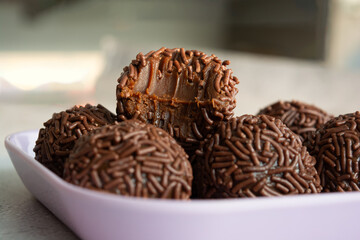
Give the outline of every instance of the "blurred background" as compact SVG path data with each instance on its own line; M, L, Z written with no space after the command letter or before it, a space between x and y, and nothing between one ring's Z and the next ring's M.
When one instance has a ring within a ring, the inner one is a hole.
M115 113L115 86L124 66L128 65L138 52L145 53L163 46L202 50L208 54L213 53L223 59L231 59L231 67L240 81L236 114L255 114L261 108L280 99L288 100L296 99L314 104L336 114L355 111L360 101L358 91L360 84L360 0L185 0L181 1L169 0L146 1L140 0L0 0L0 137L15 131L41 127L43 122L50 118L52 113L62 111L76 104L101 103ZM24 121L23 117L32 115Z
M7 132L31 128L37 128L56 111L61 111L75 104L94 103L101 103L115 112L115 92L116 80L121 73L124 66L128 65L138 52L145 52L162 47L182 47L201 50L209 54L213 53L223 59L230 59L234 74L240 79L237 114L249 113L254 114L261 108L280 99L298 99L314 104L336 114L355 111L360 98L357 93L360 81L360 0L186 0L182 1L168 0L147 1L143 0L0 0L0 123L2 127L8 120L2 116L15 116L11 125L6 128ZM22 114L27 114L32 108L37 114L23 123Z
M37 129L56 112L60 112L77 104L100 103L115 113L116 102L115 91L117 80L124 66L128 65L138 52L144 53L163 47L183 47L187 49L197 49L232 61L230 66L240 81L238 88L236 115L257 113L260 109L276 101L296 99L315 105L335 115L359 110L360 96L360 0L155 0L0 0L0 142L9 134L30 129ZM5 192L0 199L0 239L77 239L74 235L43 207L31 197L19 180L1 142L0 147L0 180Z

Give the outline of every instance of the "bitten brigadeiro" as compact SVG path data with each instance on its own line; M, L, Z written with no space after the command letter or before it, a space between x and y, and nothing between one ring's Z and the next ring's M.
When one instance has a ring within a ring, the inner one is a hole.
M185 152L179 144L165 131L150 124L146 124L137 120L128 120L114 125L109 125L96 129L90 134L79 139L76 144L65 165L65 172L64 176L65 180L76 185L87 188L127 196L132 196L150 198L161 198L188 199L191 194L191 185L193 177L191 165Z
M303 146L299 136L291 131L281 120L265 115L256 116L248 115L235 118L221 124L217 132L211 137L205 140L203 144L202 149L197 151L198 159L194 172L197 171L196 180L194 180L196 193L199 197L208 198L224 198L270 196L275 196L291 194L317 193L321 191L320 182L319 177L315 168L315 159L311 156Z
M119 79L116 92L117 100L117 114L119 120L136 118L144 122L150 123L165 130L172 136L191 154L197 147L199 142L223 120L231 119L236 104L235 97L238 91L235 85L240 81L232 75L232 70L227 68L229 61L222 61L214 55L209 56L202 52L195 50L185 50L181 48L162 48L156 51L152 51L144 55L140 52L129 66L125 68Z
M316 146L311 153L317 160L317 169L321 179L321 183L325 192L340 191L360 191L359 183L360 145L360 112L355 112L334 118L325 124L321 129L316 132L315 137L309 144Z
M65 160L69 155L73 148L77 139L84 135L101 126L108 124L112 124L116 121L116 116L100 104L95 106L88 104L85 107L81 106L75 106L72 108L58 113L54 113L51 119L44 123L45 128L41 128L34 149L35 155L35 159L41 163L56 174L61 177L63 176L64 164Z
M287 125L294 133L299 134L303 141L309 137L309 134L313 133L318 129L325 123L333 117L333 116L327 113L323 110L315 106L298 101L279 101L259 111L259 115L264 114L272 116L281 119L285 125Z

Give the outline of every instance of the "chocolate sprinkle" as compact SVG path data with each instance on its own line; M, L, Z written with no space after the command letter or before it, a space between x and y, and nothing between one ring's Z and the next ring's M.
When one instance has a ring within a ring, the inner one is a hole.
M202 52L194 50L185 50L181 48L170 49L162 48L155 52L151 50L143 59L143 54L139 53L135 60L133 60L129 67L125 67L123 72L118 80L117 91L117 114L119 120L136 118L146 123L150 123L167 131L187 150L188 154L192 155L201 140L209 133L223 120L227 120L232 117L236 102L235 97L238 91L235 86L240 81L232 75L232 71L226 67L231 62L227 60L223 62L214 55L209 56Z
M75 106L72 108L58 113L54 113L51 119L44 123L45 128L41 128L34 149L35 155L35 159L41 163L56 174L61 177L63 176L64 164L65 160L69 155L73 148L77 139L84 135L101 126L108 124L112 124L116 121L116 116L100 104L95 106L88 104L85 107L81 106Z
M187 199L191 196L192 169L187 155L182 147L165 131L150 124L146 124L136 120L128 120L123 122L105 126L95 130L90 134L79 139L65 164L65 171L64 176L65 180L79 186L96 190L127 196L132 196L148 198L164 198Z
M306 139L318 129L325 123L333 117L333 116L327 113L321 109L315 106L311 105L298 101L279 101L261 110L257 115L264 114L269 115L280 119L295 133L300 135L303 142Z
M313 138L309 140L308 144L315 146L310 153L317 158L317 164L316 166L320 176L324 192L333 192L337 191L341 192L346 191L360 191L359 184L360 134L360 112L355 112L334 118L328 122L314 134Z
M321 191L320 180L315 168L315 159L307 152L298 135L293 133L281 120L265 115L256 116L244 115L222 123L216 133L203 141L201 149L196 152L198 160L194 165L194 189L196 197L205 198L224 198L270 196L276 196L292 194L317 193Z

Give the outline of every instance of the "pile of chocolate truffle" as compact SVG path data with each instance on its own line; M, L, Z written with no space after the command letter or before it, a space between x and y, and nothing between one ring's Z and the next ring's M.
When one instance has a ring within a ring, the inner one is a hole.
M236 105L235 97L238 91L236 87L239 81L228 67L230 60L221 61L218 57L195 50L162 48L145 54L139 53L131 63L123 69L116 88L117 109L116 115L101 105L77 106L53 115L39 132L34 151L35 159L67 182L89 189L127 196L180 199L199 198L226 198L270 196L340 191L359 191L360 123L360 112L335 117L316 107L299 101L286 102L280 101L265 108L256 115L233 116Z

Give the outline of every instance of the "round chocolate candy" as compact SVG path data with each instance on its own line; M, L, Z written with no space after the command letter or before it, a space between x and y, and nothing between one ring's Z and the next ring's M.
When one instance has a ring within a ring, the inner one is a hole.
M303 142L306 139L326 122L332 118L333 116L327 113L321 109L315 106L311 105L298 101L279 101L259 111L259 115L264 114L272 116L281 119L294 133L299 134Z
M72 150L77 139L83 135L87 134L94 129L107 124L112 124L116 121L116 116L100 104L95 106L88 104L85 107L81 106L75 106L72 108L58 113L54 113L51 119L44 123L45 128L41 128L34 149L35 155L35 159L41 163L56 174L61 177L63 176L64 164L65 160Z
M191 165L183 148L165 131L150 124L146 124L137 120L128 120L117 124L105 126L94 131L90 135L84 136L78 140L65 165L65 180L79 186L96 190L127 196L132 196L150 198L161 198L188 199L191 194L191 185L193 177Z
M341 115L329 121L315 133L314 144L314 149L310 153L317 158L317 169L321 179L321 183L325 192L338 191L360 191L359 182L360 146L360 112L356 112L351 114Z
M220 121L231 118L236 104L235 97L238 91L235 86L240 81L232 75L232 70L225 67L231 62L227 60L222 62L219 58L213 55L209 56L202 52L194 50L186 51L182 48L169 49L162 48L156 51L152 51L144 55L140 52L129 66L125 68L118 81L116 94L117 98L117 114L119 120L136 118L144 122L153 124L165 130L181 144L190 155L198 144Z
M197 151L198 159L195 163L194 168L195 178L194 180L196 193L199 197L208 198L224 198L270 196L275 196L291 194L317 193L321 191L320 182L319 177L314 166L316 161L307 151L303 145L298 135L293 133L281 120L265 115L255 116L249 115L245 115L230 120L221 124L218 130L212 137L208 138L203 142L202 150Z

